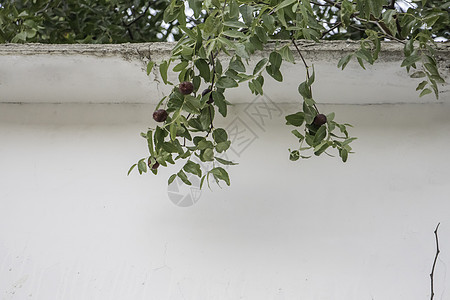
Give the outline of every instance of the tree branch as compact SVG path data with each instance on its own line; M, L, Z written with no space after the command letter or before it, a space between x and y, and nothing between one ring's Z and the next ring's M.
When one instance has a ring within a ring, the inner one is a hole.
M132 24L136 22L140 19L146 14L149 9L151 5L149 1L148 5L142 14L141 14L132 21L131 22L127 24L124 21L124 25L127 27L131 26Z
M327 34L335 29L341 25L343 23L340 21L336 23L331 27L331 28L323 33L322 34L321 38L322 36L322 38Z
M338 8L341 9L341 4L333 1L331 0L322 0L326 2L326 3L330 3L329 4Z
M440 223L438 223L434 232L436 245L436 252L430 276L431 284L431 296L430 300L433 300L434 296L434 274L435 268L439 253L440 253L438 235L438 230Z
M301 52L296 43L294 38L292 38L292 42L296 49L306 69L307 80L309 81L310 80L309 67L306 62ZM319 114L319 111L316 105L314 103L314 107L317 113ZM312 89L310 85L309 87L310 92L311 98L312 96Z

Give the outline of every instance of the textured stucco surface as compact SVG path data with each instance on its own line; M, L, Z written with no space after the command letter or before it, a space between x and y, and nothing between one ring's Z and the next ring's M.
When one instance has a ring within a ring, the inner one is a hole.
M33 103L41 102L64 103L158 103L161 98L169 93L171 86L163 85L156 67L148 77L146 73L146 64L150 59L158 63L169 57L173 43L149 43L147 44L89 45L6 44L0 46L0 102ZM338 60L347 53L357 49L358 44L350 41L326 42L315 44L300 41L299 45L308 63L314 65L316 72L316 82L314 86L316 100L320 103L346 104L403 103L412 103L435 102L433 95L419 99L415 87L422 79L410 79L405 70L400 67L402 59L402 45L398 43L383 43L379 60L372 66L366 64L368 71L363 70L356 61L352 61L343 72L336 67ZM298 101L297 85L306 78L304 67L302 63L292 64L284 62L282 68L284 80L281 84L266 75L265 89L271 92L276 103L290 103ZM227 100L233 103L250 103L253 98L245 82L242 87L227 90ZM438 57L440 70L448 83L450 64L448 59L450 55L449 44L438 44ZM274 45L270 45L265 51L256 52L249 62L248 73L252 71L255 63L262 57L267 57ZM450 89L448 84L440 84L440 102L450 98ZM169 74L169 78L172 82L177 83L176 74ZM297 62L299 57L294 52ZM227 63L223 57L225 68Z
M448 158L450 123L450 104L409 105L354 105L320 106L323 112L335 111L337 118L353 124L352 134L359 138L354 144L355 153L345 165L337 159L325 156L295 163L289 161L287 148L295 146L296 140L284 124L284 115L297 110L296 105L276 105L264 97L251 105L239 104L230 109L230 118L217 120L215 125L228 128L234 143L228 157L240 164L229 168L232 187L205 189L193 205L182 207L173 196L196 194L197 190L182 186L167 187L167 178L182 166L161 170L159 176L134 174L126 176L129 165L145 155L148 147L138 133L155 124L149 118L154 105L112 104L0 104L0 299L78 300L82 299L229 300L366 300L429 300L429 275L435 252L434 227L440 222L441 253L436 267L435 282L436 299L449 299L448 267L450 262L450 162Z
M315 65L317 75L314 92L321 113L336 112L336 121L354 124L350 132L359 139L354 142L354 153L344 165L339 159L326 156L295 162L289 162L287 149L295 147L297 142L286 125L284 116L298 111L297 85L305 76L302 64L283 64L285 80L281 85L266 77L266 94L255 98L244 88L230 90L226 97L233 104L226 119L217 116L214 125L228 130L232 145L226 157L240 164L229 168L231 187L198 190L199 181L192 177L193 187L182 186L176 181L167 187L167 178L183 166L179 165L160 170L159 176L126 174L131 164L148 155L146 142L138 133L156 125L151 117L156 102L170 90L162 84L156 71L148 76L145 71L146 62L151 59L157 62L167 57L172 44L78 45L0 45L0 299L77 300L81 299L230 300L240 299L255 300L421 300L430 298L430 273L436 249L433 231L438 222L441 252L436 266L435 281L435 299L449 299L450 284L447 275L450 262L450 155L450 90L448 85L442 85L439 102L432 97L418 99L415 84L400 67L402 46L387 42L378 63L364 71L354 61L342 72L335 67L341 55L357 48L353 42L331 42L318 45L302 44L306 59ZM441 46L441 67L448 80L448 44ZM212 166L202 164L203 172ZM260 52L258 58L270 52Z

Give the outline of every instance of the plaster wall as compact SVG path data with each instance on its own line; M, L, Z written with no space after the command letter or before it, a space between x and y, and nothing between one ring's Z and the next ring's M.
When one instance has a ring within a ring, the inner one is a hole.
M345 165L336 158L322 157L295 163L289 161L287 148L296 144L283 120L283 114L295 110L295 105L275 105L267 98L258 100L251 106L240 104L231 109L232 118L216 123L236 133L233 150L228 156L240 164L229 168L232 187L205 189L199 195L195 189L167 187L167 178L176 169L164 170L157 176L133 174L127 177L128 166L145 155L146 145L138 133L152 124L149 118L153 105L108 104L0 104L0 299L343 299L350 300L373 299L428 299L430 292L429 274L435 253L434 228L441 221L439 232L441 251L435 273L436 299L447 299L450 283L446 274L450 258L450 163L448 157L450 122L450 104L421 105L321 106L324 111L334 110L339 118L354 124L353 134L360 138L354 145L356 152Z
M290 163L287 148L296 146L296 141L285 124L284 115L298 111L297 85L304 73L302 65L285 66L285 82L279 86L267 79L265 96L255 98L242 89L229 90L228 98L232 103L228 119L217 118L214 126L227 128L233 143L227 157L240 164L229 168L231 187L197 189L199 182L194 180L192 188L175 183L167 187L167 178L181 166L160 170L159 176L127 174L128 168L140 158L147 156L147 144L138 134L155 125L150 116L160 96L167 92L156 74L145 75L145 62L149 59L159 60L167 56L170 44L64 46L42 45L1 45L0 53L0 299L105 299L208 300L212 299L341 300L421 300L430 298L430 272L436 250L434 230L439 221L440 253L434 276L436 299L448 299L450 286L446 271L450 261L450 164L448 151L450 144L450 102L448 85L442 85L440 101L429 98L419 99L414 91L415 85L399 67L401 61L400 48L386 43L378 64L368 73L351 64L343 73L335 68L338 58L356 47L350 42L318 46L302 45L308 60L315 63L317 75L314 92L323 112L336 111L336 120L353 123L354 151L347 163L326 156ZM443 46L441 56L444 77L448 78L448 50Z

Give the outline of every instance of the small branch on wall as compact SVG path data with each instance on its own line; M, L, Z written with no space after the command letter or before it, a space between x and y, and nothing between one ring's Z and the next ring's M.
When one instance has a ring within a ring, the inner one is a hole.
M436 244L436 252L430 275L431 285L431 298L429 299L433 300L434 296L434 273L436 264L440 251L439 247L438 230L440 223L438 223L434 232Z

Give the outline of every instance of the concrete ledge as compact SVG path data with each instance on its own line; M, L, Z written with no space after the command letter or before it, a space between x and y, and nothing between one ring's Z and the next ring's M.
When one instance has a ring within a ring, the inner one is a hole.
M163 85L156 70L148 77L145 70L148 60L159 62L169 56L174 43L146 43L144 44L90 45L4 44L0 46L0 102L9 103L156 103L170 91L170 86ZM315 99L320 103L337 104L420 103L437 102L432 95L420 99L415 88L420 79L410 79L404 69L400 68L403 45L396 43L383 43L379 60L372 66L367 66L367 71L363 70L355 61L351 62L343 72L336 67L339 59L344 55L358 48L358 43L350 41L334 41L318 43L299 42L305 57L310 64L314 64L317 76L314 86ZM266 76L265 90L268 97L277 103L294 103L299 101L297 86L306 77L302 63L292 64L284 62L283 67L284 82L279 83ZM438 44L438 58L441 70L448 83L450 68L450 43ZM227 99L233 103L243 103L252 102L254 98L249 91L245 83L242 87L228 90ZM265 51L257 52L249 63L249 72L261 57L267 57L274 45L270 45ZM439 102L450 100L450 89L448 84L441 84ZM172 81L177 82L175 74L168 74Z

